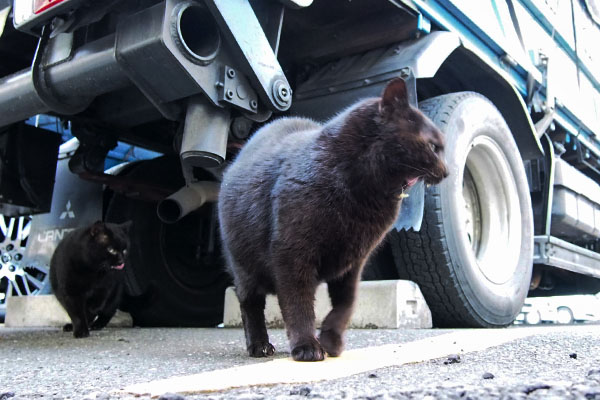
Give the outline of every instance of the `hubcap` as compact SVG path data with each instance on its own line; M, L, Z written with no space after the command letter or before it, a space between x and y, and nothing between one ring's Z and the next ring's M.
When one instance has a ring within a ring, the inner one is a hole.
M0 308L4 308L6 299L9 295L15 296L32 295L38 294L48 283L48 269L43 266L36 266L24 265L23 260L23 256L27 243L31 227L31 219L27 217L10 218L0 215Z
M492 138L485 136L479 136L474 139L467 157L465 170L463 175L464 223L466 236L480 271L488 280L496 284L502 284L508 281L514 274L518 265L521 240L521 219L520 208L515 179L511 171L510 166L499 145Z

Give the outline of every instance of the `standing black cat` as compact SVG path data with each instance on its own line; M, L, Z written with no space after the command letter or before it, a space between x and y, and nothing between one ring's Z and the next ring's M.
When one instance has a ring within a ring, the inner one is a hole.
M80 338L89 336L89 331L103 329L114 315L121 299L123 288L123 271L128 244L128 231L132 223L128 222L120 225L98 221L89 227L80 228L68 233L56 248L50 263L50 282L55 295L70 317L72 324L65 325L65 330L73 329L73 337Z
M409 105L404 80L395 78L385 89L382 98L368 99L358 103L323 126L307 119L287 118L277 120L260 129L243 149L224 177L219 198L219 213L224 251L240 302L248 352L253 357L271 356L275 350L269 342L264 319L265 294L276 293L285 323L294 359L300 361L324 360L325 352L336 357L343 351L343 334L351 315L361 271L368 256L382 239L396 219L402 192L419 179L431 184L438 183L448 174L442 156L444 145L442 134L422 113ZM326 281L333 308L323 322L319 338L315 338L314 296L317 284Z

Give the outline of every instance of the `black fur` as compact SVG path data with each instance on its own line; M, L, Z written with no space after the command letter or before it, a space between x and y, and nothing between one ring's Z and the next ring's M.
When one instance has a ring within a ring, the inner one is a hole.
M50 280L55 296L67 312L72 322L64 327L65 332L72 329L75 338L89 337L89 331L102 329L115 314L123 293L123 269L129 242L128 233L131 223L129 222L119 225L98 221L89 227L79 228L67 234L57 247L52 257L50 265Z
M249 356L259 357L272 355L275 349L269 342L264 319L265 294L276 292L285 322L293 358L302 361L323 360L326 351L330 356L338 356L343 350L343 334L351 315L358 283L365 260L391 227L398 213L401 193L419 179L436 184L448 174L442 156L444 141L441 133L421 112L409 106L404 80L396 79L388 84L381 98L365 99L322 126L308 119L296 118L279 119L261 128L246 145L224 176L219 199L219 214L224 251L240 302ZM314 295L317 284L327 282L333 308L324 321L319 338L315 337Z

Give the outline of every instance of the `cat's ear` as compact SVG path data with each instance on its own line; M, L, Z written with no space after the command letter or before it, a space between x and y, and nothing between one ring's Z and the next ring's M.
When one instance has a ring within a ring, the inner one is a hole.
M132 221L130 220L121 224L120 226L123 231L127 233L128 232L130 231L132 225Z
M104 223L101 221L96 221L90 228L90 235L93 237L95 237L104 232L105 228Z
M385 112L390 110L406 108L409 106L408 93L405 81L401 78L396 78L391 80L385 88L382 97L380 105L380 111Z

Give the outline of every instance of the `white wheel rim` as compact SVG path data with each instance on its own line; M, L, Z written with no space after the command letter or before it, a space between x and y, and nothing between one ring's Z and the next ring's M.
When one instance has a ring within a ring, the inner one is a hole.
M515 273L518 265L521 242L521 215L516 183L509 164L500 146L491 138L483 135L477 137L471 142L465 164L465 170L463 174L462 195L464 202L464 213L463 218L467 243L469 243L480 272L489 281L499 285L506 283Z
M0 306L4 306L6 299L9 295L15 296L34 295L39 293L47 283L48 277L48 269L43 266L35 266L25 265L23 261L26 247L31 228L31 219L28 217L11 218L0 215Z
M557 311L557 322L561 324L568 324L572 322L572 316L568 309L560 308Z
M538 311L535 311L527 313L525 319L526 323L534 325L539 324L541 321L541 317Z

